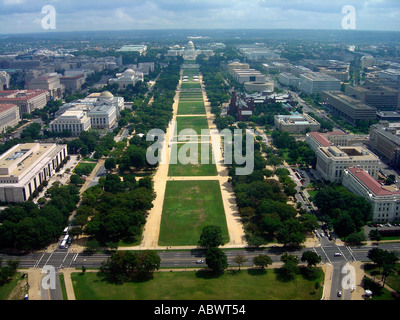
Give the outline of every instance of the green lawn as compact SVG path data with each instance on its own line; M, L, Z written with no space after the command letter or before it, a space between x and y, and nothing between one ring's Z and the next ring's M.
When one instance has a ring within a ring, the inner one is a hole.
M166 246L191 245L197 245L202 231L203 227L207 225L216 225L221 227L225 241L228 242L229 238L219 181L168 181L166 188L160 230L159 241L159 245Z
M187 115L196 114L194 115L201 114L206 114L204 103L199 101L200 102L180 102L178 106L178 115Z
M213 162L212 148L211 144L191 143L187 143L183 144L174 144L173 143L168 175L171 176L217 176L217 171L216 166ZM204 159L202 161L202 148L207 147L208 145L208 153L205 154L206 150L203 151L205 155ZM190 163L186 163L186 161L190 161ZM183 147L186 149L180 149Z
M181 89L201 89L201 86L199 82L185 82L181 84Z
M190 117L178 117L176 118L177 124L177 132L178 136L181 131L181 130L190 128L191 129L195 130L198 135L202 134L201 130L204 129L209 129L207 119L204 115L204 117L201 116L193 117L188 116Z
M400 293L400 263L396 263L396 270L391 274L387 277L386 282L387 285L399 293ZM382 274L379 271L379 268L374 266L373 264L367 264L365 267L366 272L380 280L382 278ZM382 267L381 269L380 271L382 271Z
M278 280L273 268L266 271L257 270L227 271L221 276L215 277L205 271L169 272L156 272L153 279L145 282L129 282L121 285L111 284L98 278L96 274L87 272L83 275L79 273L72 273L71 277L74 287L75 295L77 300L319 300L322 296L322 285L316 290L314 286L317 281L322 284L323 278L322 270L318 279L311 281L304 279L301 275L297 275L294 280L283 282Z
M74 170L74 173L81 176L84 175L90 175L90 174L93 170L96 167L97 163L89 162L90 163L83 162L81 164L80 162Z

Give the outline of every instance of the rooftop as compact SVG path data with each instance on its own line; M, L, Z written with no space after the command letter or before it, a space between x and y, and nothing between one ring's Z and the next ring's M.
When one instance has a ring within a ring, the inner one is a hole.
M366 187L374 194L378 196L389 195L400 195L400 191L397 187L389 186L382 185L369 175L368 172L360 168L356 168L352 167L353 168L348 168L349 172L355 177Z

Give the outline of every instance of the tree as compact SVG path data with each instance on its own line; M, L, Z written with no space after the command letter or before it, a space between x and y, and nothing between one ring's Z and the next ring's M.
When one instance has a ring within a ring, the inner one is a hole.
M272 259L267 255L260 254L262 255L255 256L253 259L253 260L254 265L261 267L263 269L269 265L273 264L272 263Z
M216 247L212 247L208 249L206 257L206 263L209 268L212 269L213 272L218 273L223 273L224 271L228 266L227 258L223 251L220 249Z
M217 247L223 245L224 243L222 235L222 231L220 227L218 226L212 225L208 225L203 228L201 236L200 235L199 245L206 248Z
M291 218L285 221L284 221L282 226L278 229L276 238L277 238L278 243L284 244L286 246L298 246L305 241L306 237L305 234L305 230L304 226L300 222L300 221L294 218Z
M285 254L281 256L281 261L285 264L279 269L279 273L286 279L293 279L294 275L299 272L298 271L298 266L299 260L296 256L289 254L285 253Z
M307 261L308 268L309 267L315 266L321 262L322 258L316 253L312 251L306 251L302 254L301 261Z
M105 162L105 167L107 170L111 170L116 168L116 159L111 157L112 158L107 158Z
M240 272L240 269L241 265L247 262L249 260L245 258L245 256L239 254L235 256L233 260L236 264L238 264L239 270Z

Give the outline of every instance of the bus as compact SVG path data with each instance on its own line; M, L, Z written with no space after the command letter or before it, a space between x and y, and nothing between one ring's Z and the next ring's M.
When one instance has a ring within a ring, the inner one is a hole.
M64 249L68 248L67 242L69 237L69 235L65 235L59 247L60 249Z

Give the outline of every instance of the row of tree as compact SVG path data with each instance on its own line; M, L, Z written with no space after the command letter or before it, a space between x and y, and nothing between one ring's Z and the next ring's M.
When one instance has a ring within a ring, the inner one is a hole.
M67 223L69 215L76 207L79 201L79 189L72 185L63 186L58 183L54 183L52 187L47 190L44 204L39 206L31 201L29 201L13 205L3 210L0 216L0 248L7 249L14 249L24 251L29 251L42 249L51 243L57 241Z
M370 203L365 198L357 196L347 190L343 186L333 185L329 185L318 191L314 198L314 202L319 210L320 220L325 221L328 225L334 229L336 234L340 237L346 238L347 241L352 242L359 242L364 240L362 227L366 225L372 216L372 208Z

